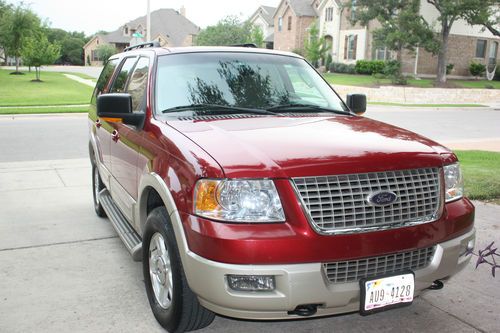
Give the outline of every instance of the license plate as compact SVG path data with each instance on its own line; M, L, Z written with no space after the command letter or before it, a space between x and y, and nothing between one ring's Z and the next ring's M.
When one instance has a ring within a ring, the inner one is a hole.
M408 272L402 274L385 276L378 278L363 279L360 281L361 293L361 301L360 312L364 315L392 308L411 304L413 300L415 287L414 280L414 272Z

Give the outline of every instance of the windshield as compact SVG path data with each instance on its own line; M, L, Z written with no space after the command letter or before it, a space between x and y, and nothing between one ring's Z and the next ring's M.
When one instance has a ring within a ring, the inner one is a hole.
M300 105L310 105L332 110L347 111L343 104L327 83L302 59L287 56L253 53L226 53L215 52L211 53L194 53L167 55L159 57L157 72L156 93L156 111L165 113L188 106L213 105L267 110L281 106Z

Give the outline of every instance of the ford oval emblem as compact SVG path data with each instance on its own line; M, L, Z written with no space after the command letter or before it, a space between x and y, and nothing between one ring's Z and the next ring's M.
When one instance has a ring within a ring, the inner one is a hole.
M373 206L385 206L393 204L397 200L397 196L394 192L390 191L380 191L372 193L367 197L367 202Z

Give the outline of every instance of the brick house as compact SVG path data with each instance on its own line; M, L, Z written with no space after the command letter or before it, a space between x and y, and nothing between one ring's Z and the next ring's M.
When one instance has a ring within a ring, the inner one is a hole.
M172 9L161 9L151 12L151 37L153 41L158 41L161 46L190 46L194 45L194 41L199 32L200 28L186 18L184 6L179 12ZM97 66L102 64L102 60L98 58L96 50L100 45L107 44L113 45L119 53L126 47L145 41L139 37L134 37L134 34L140 34L146 36L146 28L147 24L145 15L125 24L116 30L107 34L99 34L94 36L88 43L84 45L85 65Z
M354 63L358 60L387 60L395 56L385 48L375 48L373 41L373 31L381 25L376 21L372 21L365 27L358 24L352 25L349 20L356 13L356 8L344 8L340 0L313 0L310 5L317 13L320 32L332 45L332 61L347 63ZM454 69L451 73L452 76L469 76L468 66L472 61L488 65L492 68L498 61L498 51L500 39L480 26L472 26L460 20L455 22L452 28L449 41L448 62L454 65ZM424 77L430 77L435 76L437 68L437 57L422 49L418 49L413 53L405 51L403 55L403 72ZM426 21L432 26L437 27L438 11L426 1L421 1L420 12Z
M264 6L260 6L253 15L249 18L249 22L253 25L260 28L264 35L264 40L266 44L266 48L270 49L274 49L274 21L273 17L276 10L275 7Z
M313 8L311 0L282 0L276 10L273 17L274 23L274 49L288 51L298 50L303 48L305 39L307 36L307 31L310 26L318 16L314 8Z

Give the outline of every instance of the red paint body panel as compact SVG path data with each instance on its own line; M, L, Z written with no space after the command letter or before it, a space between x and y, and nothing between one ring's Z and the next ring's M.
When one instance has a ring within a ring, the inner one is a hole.
M326 262L375 256L431 246L464 234L472 228L474 217L474 207L466 198L447 204L441 219L435 222L416 226L383 231L343 235L320 235L313 230L299 207L292 204L296 199L292 189L284 190L285 184L280 184L280 194L283 202L288 204L284 208L287 213L287 223L254 225L242 224L230 224L215 222L188 214L181 214L190 249L201 256L219 262L238 264L284 264L316 262Z
M408 169L442 165L443 160L437 152L450 152L443 147L432 141L405 130L362 117L335 116L333 117L265 117L196 122L192 121L169 121L168 123L190 138L211 155L219 162L228 178L250 177L289 178L287 177L326 175Z

